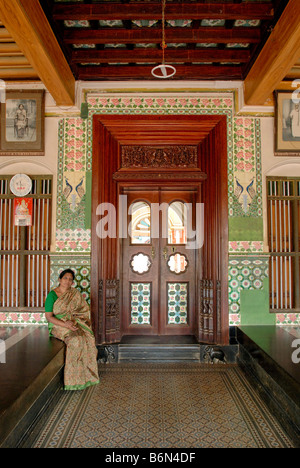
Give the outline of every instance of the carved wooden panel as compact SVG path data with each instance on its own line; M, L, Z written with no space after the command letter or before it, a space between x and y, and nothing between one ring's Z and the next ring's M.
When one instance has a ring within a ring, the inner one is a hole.
M198 166L197 146L181 146L152 147L154 146L122 146L121 168L126 168L197 168Z
M200 281L200 295L199 326L199 330L204 336L209 337L213 337L214 331L213 323L214 309L215 298L214 295L214 282L211 280L204 279Z
M118 339L120 331L120 281L116 279L111 280L107 280L106 283L106 295L105 293L106 301L105 305L106 319L106 336L110 339L114 340Z

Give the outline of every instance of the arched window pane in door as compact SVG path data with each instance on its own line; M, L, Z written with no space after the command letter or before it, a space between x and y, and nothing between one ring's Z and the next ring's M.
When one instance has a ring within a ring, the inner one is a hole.
M182 245L187 243L187 209L184 203L179 201L177 201L170 204L168 211L168 240L169 244L174 245Z
M132 244L150 244L151 240L151 210L149 204L143 201L139 201L134 203L131 207L131 232L130 232Z

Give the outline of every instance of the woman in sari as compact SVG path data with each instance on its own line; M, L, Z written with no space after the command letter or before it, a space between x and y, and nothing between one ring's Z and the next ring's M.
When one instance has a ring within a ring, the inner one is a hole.
M81 295L79 291L72 287L75 277L74 272L69 269L62 271L59 277L59 286L48 294L45 304L45 313L49 328L49 335L65 342L66 346L66 353L64 375L64 386L65 390L82 390L88 387L99 383L99 378L97 362L97 349L95 343L95 339L91 328L90 315L90 310L88 305Z

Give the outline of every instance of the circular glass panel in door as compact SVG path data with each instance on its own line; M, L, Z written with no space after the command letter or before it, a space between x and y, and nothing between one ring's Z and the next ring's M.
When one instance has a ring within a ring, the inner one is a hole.
M176 274L180 274L186 272L186 271L188 267L188 261L185 255L179 254L181 253L177 253L170 256L168 262L168 266L170 271Z
M138 253L132 257L130 264L131 267L133 272L138 274L142 274L147 273L150 269L151 265L151 261L149 256L142 253Z

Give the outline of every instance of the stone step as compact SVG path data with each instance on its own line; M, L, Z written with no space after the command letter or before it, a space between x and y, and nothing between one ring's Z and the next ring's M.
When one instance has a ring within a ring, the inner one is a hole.
M120 344L118 348L118 362L125 362L140 361L155 362L161 361L168 362L200 362L200 345L191 344L183 345L166 344L160 345L149 345L145 344L141 345L125 344Z

